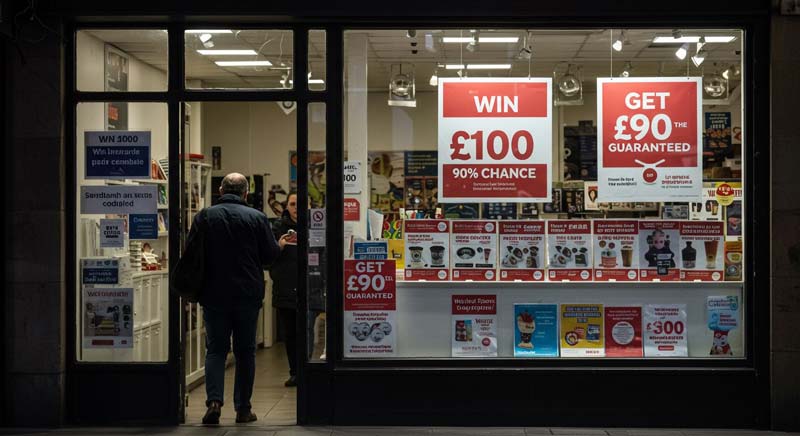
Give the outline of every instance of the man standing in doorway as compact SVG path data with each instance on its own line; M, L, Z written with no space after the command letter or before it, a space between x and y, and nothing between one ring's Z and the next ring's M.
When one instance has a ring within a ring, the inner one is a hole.
M236 411L236 423L254 422L258 417L250 410L255 374L255 356L257 320L264 296L264 269L277 259L279 249L266 216L261 212L248 206L246 202L249 186L247 178L240 173L231 173L224 177L219 190L221 196L217 204L206 209L196 216L188 236L189 242L202 230L205 241L205 278L203 291L200 297L206 330L205 380L207 396L206 404L208 409L203 419L203 424L218 424L223 404L225 363L233 334L233 349L236 362L233 400Z

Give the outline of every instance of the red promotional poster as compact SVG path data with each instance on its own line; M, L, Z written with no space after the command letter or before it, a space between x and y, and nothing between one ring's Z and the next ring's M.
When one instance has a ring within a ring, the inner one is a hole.
M590 220L548 220L547 224L548 254L548 277L550 281L592 281L592 243L591 238L592 230Z
M452 333L451 331L452 357L497 357L497 327L496 323L497 299L496 295L452 295Z
M382 357L395 355L397 338L395 264L395 260L345 260L344 269L344 323L343 340L345 357Z
M640 220L639 225L639 256L640 278L644 281L680 281L681 254L680 247L680 221Z
M593 237L594 269L595 281L638 281L638 257L636 253L638 249L638 236L639 232L638 221L634 220L593 220Z
M490 200L496 202L551 202L552 158L552 78L445 78L439 80L438 121L438 200L443 203L480 202Z
M500 281L543 281L545 277L545 240L545 221L499 221L499 256L500 268L499 277Z
M497 243L497 223L493 221L479 221L455 220L451 222L452 227L451 236L451 248L450 252L452 273L452 279L458 281L492 281L496 280L497 258L498 254Z
M658 77L654 78L598 78L597 112L598 116L598 202L663 201L688 201L700 197L702 186L702 77Z
M345 198L343 203L344 207L343 209L344 213L344 221L359 221L360 217L360 203L358 199L352 198Z
M450 278L449 269L450 257L449 253L450 241L450 226L448 220L436 220L423 219L419 220L405 220L403 233L405 256L405 269L404 276L406 280L446 281Z
M640 358L643 356L642 333L642 312L641 307L605 307L605 335L606 357L623 357Z
M724 262L723 254L724 246L724 229L725 223L720 221L688 221L681 223L681 278L685 281L719 281L723 280Z

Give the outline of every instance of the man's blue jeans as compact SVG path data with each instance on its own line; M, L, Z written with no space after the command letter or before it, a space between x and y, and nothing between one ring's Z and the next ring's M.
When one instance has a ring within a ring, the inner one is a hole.
M206 337L205 378L207 397L206 406L210 405L211 401L217 401L223 405L224 389L225 363L231 342L231 333L233 337L233 350L235 357L234 406L237 412L248 412L251 408L250 400L252 395L255 375L255 356L257 321L260 307L250 306L233 306L229 307L203 307L203 316L205 324Z

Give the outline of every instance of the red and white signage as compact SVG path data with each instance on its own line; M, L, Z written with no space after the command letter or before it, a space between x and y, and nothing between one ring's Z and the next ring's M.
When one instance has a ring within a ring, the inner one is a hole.
M592 243L591 238L592 230L590 220L548 220L547 225L548 251L548 277L550 281L592 281Z
M450 276L449 271L450 223L446 220L421 219L423 220L405 220L403 233L405 257L405 268L404 275L406 280L447 281Z
M452 357L497 357L497 321L496 317L497 307L496 295L452 295L452 329L451 333Z
M451 222L452 227L450 256L453 280L496 281L497 256L497 221L479 221L455 220Z
M360 203L358 199L352 198L344 198L343 206L344 217L344 221L360 221Z
M552 160L552 90L550 78L447 78L439 80L438 133L438 201L444 203L495 201L500 202L551 202Z
M681 223L681 256L682 260L681 271L681 278L685 281L721 281L723 277L723 270L724 260L723 256L724 244L724 229L725 223L720 221L688 221Z
M543 281L545 277L545 247L544 243L545 233L545 221L499 221L499 254L500 268L499 277L500 281Z
M702 190L702 77L661 77L657 78L597 78L597 108L598 116L598 202L661 201L685 201L699 198Z
M594 275L596 281L638 281L638 235L639 231L638 220L593 220L593 229Z
M687 336L687 313L685 304L651 304L644 307L644 348L646 357L688 357Z
M642 311L641 307L605 307L605 335L606 357L626 357L639 358L643 356L642 333Z
M344 271L344 348L346 357L382 357L394 355L396 351L396 323L395 319L396 305L395 260L345 260Z
M680 246L680 221L640 220L639 225L639 252L640 280L645 281L680 281L681 252Z

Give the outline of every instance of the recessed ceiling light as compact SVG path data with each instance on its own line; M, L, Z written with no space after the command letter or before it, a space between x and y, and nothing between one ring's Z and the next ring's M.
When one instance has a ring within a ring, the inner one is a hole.
M653 42L658 44L663 43L671 44L680 43L695 43L700 42L701 36L682 36L678 38L675 38L671 36L656 36L653 40ZM705 36L705 43L727 43L732 41L737 38L734 36Z
M206 33L213 34L229 34L233 33L232 30L224 29L213 29L207 30L191 29L184 32L187 34L202 34Z
M519 41L519 37L479 37L478 40L479 43L516 43ZM445 43L468 43L473 42L473 37L443 37L442 40Z
M256 51L251 49L239 50L224 49L206 50L201 49L196 51L201 55L212 56L239 55L257 55Z
M270 61L265 60L261 61L214 61L219 66L230 66L228 67L237 66L243 66L241 67L250 66L271 66L272 64Z

